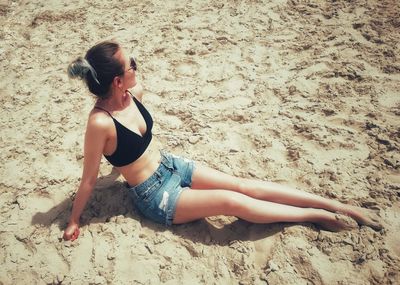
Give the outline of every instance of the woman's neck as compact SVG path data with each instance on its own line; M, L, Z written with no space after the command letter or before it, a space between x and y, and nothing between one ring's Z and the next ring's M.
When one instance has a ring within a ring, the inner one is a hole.
M109 111L119 111L124 109L129 101L130 100L127 100L130 96L128 92L126 90L123 94L122 92L112 94L109 98L103 99L98 99L96 105L104 107Z

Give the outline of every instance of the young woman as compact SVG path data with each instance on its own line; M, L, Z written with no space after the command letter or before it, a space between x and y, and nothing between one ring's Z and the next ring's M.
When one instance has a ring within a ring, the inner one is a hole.
M167 225L184 223L210 216L221 215L231 215L255 223L296 222L311 222L333 231L339 231L352 227L348 217L362 224L379 230L380 226L365 209L349 205L274 183L240 178L231 176L181 157L159 151L152 137L153 119L142 103L142 90L136 79L136 63L133 58L129 58L117 42L106 41L98 44L89 49L84 58L80 57L70 64L68 71L69 77L79 77L85 81L91 93L97 96L97 100L89 115L84 144L84 162L82 178L74 203L69 223L64 233L64 240L75 239L79 236L79 218L93 190L98 173L102 155L116 168L130 186L129 192L135 206L149 219ZM136 91L133 96L129 89Z

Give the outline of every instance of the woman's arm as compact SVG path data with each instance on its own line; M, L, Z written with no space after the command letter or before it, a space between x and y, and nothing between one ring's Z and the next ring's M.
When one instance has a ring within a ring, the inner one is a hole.
M64 240L75 240L79 234L79 219L92 192L98 175L100 163L104 147L106 142L107 126L106 118L103 117L102 114L92 114L89 118L85 136L84 149L84 160L83 171L81 181L74 201L69 223L64 232Z

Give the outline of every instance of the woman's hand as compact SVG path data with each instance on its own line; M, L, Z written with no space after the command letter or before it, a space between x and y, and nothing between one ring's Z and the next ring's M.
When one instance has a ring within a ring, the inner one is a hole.
M64 232L63 238L65 239L63 240L69 240L73 241L78 238L80 232L79 230L79 226L78 224L74 222L70 222Z

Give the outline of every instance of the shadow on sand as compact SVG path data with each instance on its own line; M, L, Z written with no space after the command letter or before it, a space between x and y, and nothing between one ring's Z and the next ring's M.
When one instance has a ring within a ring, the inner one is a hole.
M152 230L156 232L169 231L186 239L205 244L229 245L233 240L249 241L253 241L266 238L282 231L284 227L292 225L290 224L255 224L232 217L224 220L209 218L181 225L175 225L168 227L155 223L143 217L137 209L133 206L125 183L117 180L119 176L118 172L114 168L111 173L105 176L98 178L95 188L81 216L81 227L87 225L94 223L105 223L120 215L140 222L141 226ZM31 225L41 225L47 227L56 223L62 232L67 226L73 203L73 198L66 198L66 199L46 212L38 212L32 218Z

